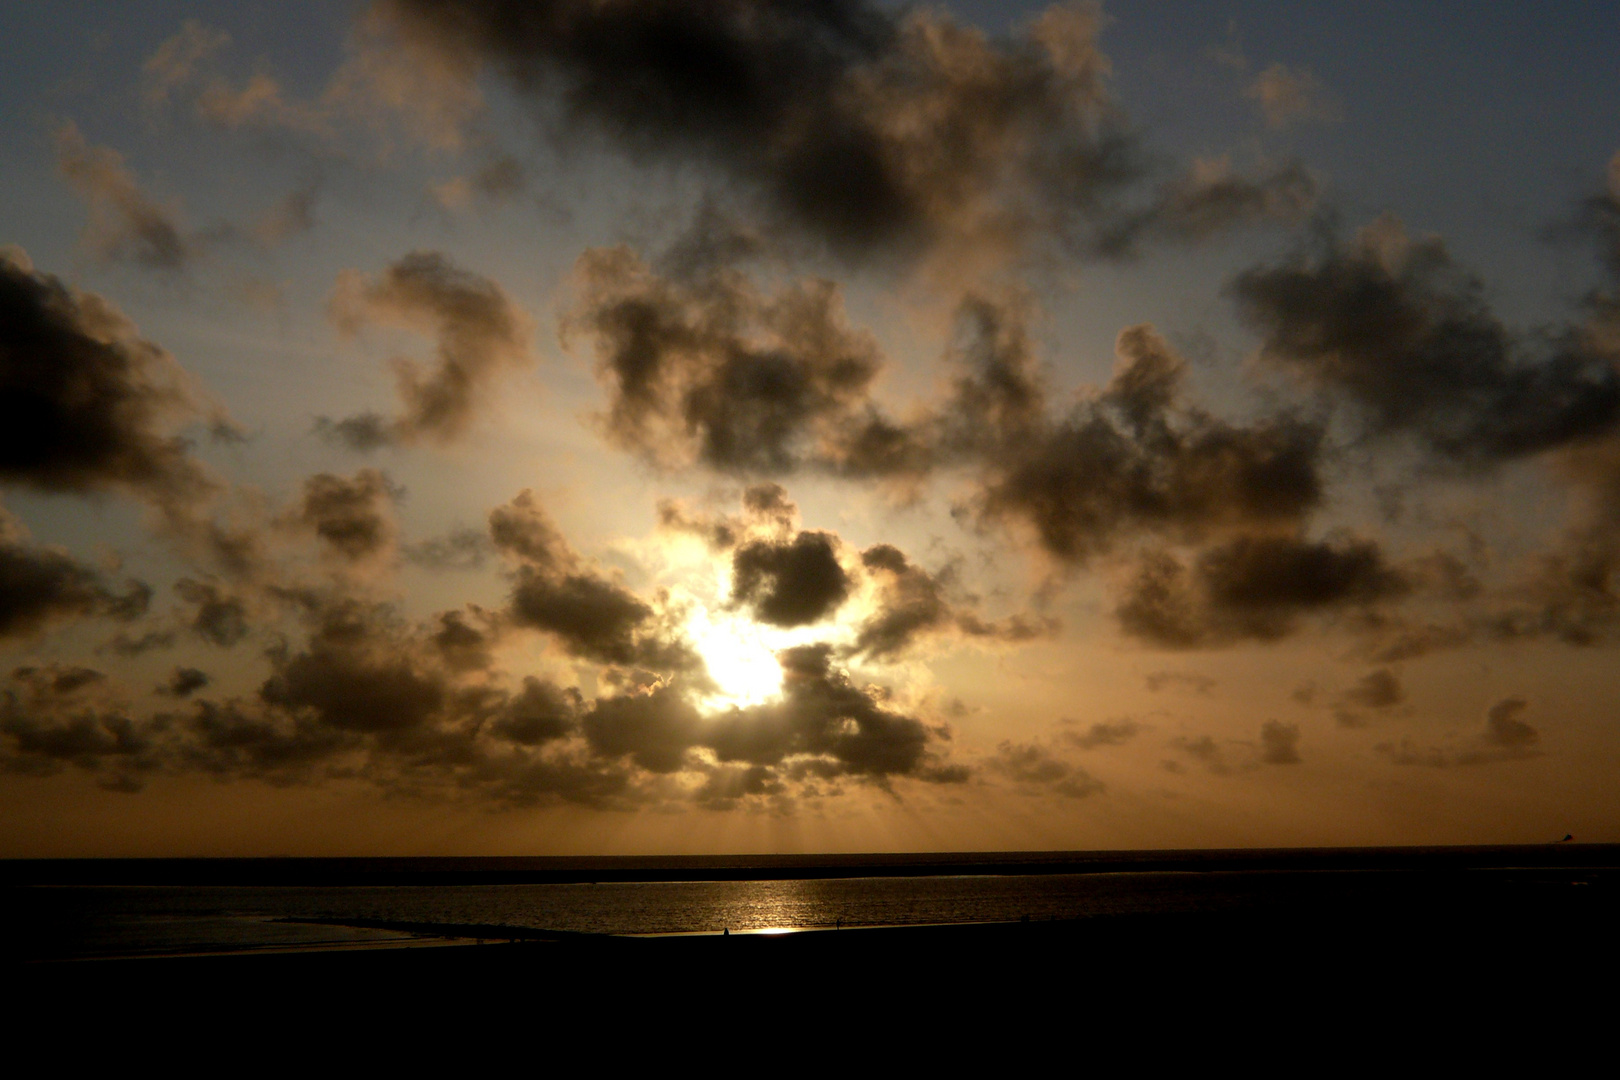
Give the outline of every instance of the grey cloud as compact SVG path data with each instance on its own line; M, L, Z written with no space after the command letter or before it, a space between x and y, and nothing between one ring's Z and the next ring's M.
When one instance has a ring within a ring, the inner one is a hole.
M1335 718L1340 725L1348 727L1359 727L1366 725L1367 717L1355 709L1388 710L1405 701L1406 695L1398 677L1387 668L1380 668L1369 672L1339 696L1340 707L1335 710Z
M395 530L391 506L404 494L386 475L376 469L362 469L349 478L323 473L306 478L301 500L292 513L292 520L313 532L329 550L344 559L355 562L371 559L392 551Z
M1137 174L1135 154L1104 88L1108 65L1094 43L1102 19L1095 6L1075 4L1050 9L1009 40L991 40L930 9L896 13L856 0L827 3L600 4L574 0L519 4L513 0L464 0L451 4L393 0L382 5L411 40L435 43L446 55L478 57L506 73L546 118L576 131L598 132L639 160L700 163L757 198L771 216L847 255L917 249L937 240L1013 223L1015 231L1072 230L1074 223L1100 211L1112 193Z
M1262 726L1260 734L1260 759L1264 764L1283 765L1300 763L1302 759L1299 753L1300 731L1298 725L1268 719Z
M1490 745L1511 751L1524 751L1538 743L1540 737L1538 731L1519 718L1528 710L1528 702L1521 698L1508 698L1494 704L1487 710L1487 723L1484 739Z
M475 570L481 569L494 548L487 533L468 528L456 528L442 536L403 545L400 552L407 562L429 569L440 570Z
M934 745L944 737L942 730L929 727L919 719L885 707L883 695L873 688L860 688L832 664L833 648L827 644L788 648L777 655L784 672L782 699L724 713L706 723L702 741L723 761L775 766L786 763L827 776L856 775L882 782L889 776L902 775L939 783L961 782L967 773L941 760Z
M104 675L91 669L51 665L16 668L0 687L0 769L28 774L50 775L69 765L94 773L101 787L122 792L139 791L146 775L160 764L159 725L136 721L110 692Z
M878 607L858 626L855 640L847 651L849 655L862 655L874 660L894 660L923 638L951 633L961 637L1008 641L1025 641L1051 632L1056 624L1049 620L1035 620L1018 614L996 622L982 619L968 607L953 603L947 595L948 575L934 575L910 561L893 545L879 544L865 550L860 557L867 575L877 582Z
M249 634L249 608L245 598L227 590L215 582L183 578L175 583L174 590L181 600L192 607L187 623L187 628L207 642L223 648L230 648Z
M1186 648L1248 639L1275 640L1289 634L1302 615L1363 607L1404 595L1409 587L1404 578L1387 564L1379 547L1370 541L1354 540L1338 544L1273 536L1241 536L1201 552L1191 569L1163 552L1145 555L1115 612L1126 632L1161 646Z
M1245 89L1245 96L1255 102L1269 128L1280 129L1302 122L1333 122L1342 118L1341 109L1335 97L1306 69L1291 69L1280 63L1272 63Z
M423 726L445 706L449 690L414 657L397 649L388 625L388 613L346 600L320 612L304 649L294 652L282 646L271 651L272 673L258 692L265 704L315 717L325 729L363 733L399 731Z
M194 502L213 487L175 428L202 417L202 409L188 388L184 372L167 352L144 338L120 312L95 294L81 293L10 258L0 257L0 482L22 484L41 491L82 493L119 488L140 494L173 511Z
M56 131L54 141L58 168L64 178L89 205L92 216L86 234L87 242L106 258L129 257L141 265L172 272L182 269L196 252L193 244L185 235L174 212L150 199L125 167L122 155L109 148L88 144L77 127L70 122Z
M806 464L836 469L847 455L841 447L870 424L868 393L879 366L879 349L870 335L850 328L843 312L841 290L832 282L811 280L788 286L774 296L762 296L739 274L719 274L691 283L659 277L627 249L595 249L583 255L578 270L579 300L568 322L593 337L600 375L612 395L604 423L609 440L665 468L697 463L721 471L741 474L786 473Z
M1151 202L1137 210L1125 213L1101 226L1094 244L1101 253L1115 257L1132 256L1144 242L1160 241L1196 243L1240 225L1271 223L1286 225L1301 223L1317 204L1318 192L1315 177L1299 163L1289 163L1252 177L1233 172L1224 160L1199 163L1191 172L1162 185Z
M624 695L598 700L581 721L585 734L595 752L611 757L628 755L637 764L655 773L666 773L678 770L685 764L687 751L698 745L701 720L698 711L681 689L671 684L660 684L649 693Z
M491 726L493 734L528 747L567 737L577 728L583 703L578 691L572 688L563 689L528 675L523 681L523 690L506 704Z
M1106 791L1105 785L1093 777L1084 769L1053 756L1049 749L1038 744L1027 744L1004 741L998 745L996 756L991 759L991 767L1023 790L1033 792L1049 790L1071 798L1083 798Z
M992 457L990 478L976 508L981 518L1022 520L1032 527L1044 549L1058 559L1078 565L1109 549L1120 537L1145 531L1194 540L1220 528L1297 524L1321 501L1319 466L1322 432L1318 426L1286 417L1262 420L1248 427L1235 426L1178 403L1184 366L1151 327L1137 326L1121 332L1118 345L1120 365L1106 391L1055 426L1018 427Z
M403 412L386 422L371 413L318 425L318 429L360 450L388 441L449 443L465 434L488 397L490 385L503 370L520 368L531 361L529 319L494 281L461 268L437 252L412 252L391 265L375 280L369 283L353 270L341 274L328 306L338 330L351 336L372 323L399 325L435 336L438 346L436 363L430 370L404 357L392 361Z
M681 637L661 625L653 608L623 586L605 576L575 553L528 490L490 513L490 533L496 547L516 561L508 614L515 624L548 631L573 654L605 664L636 665L664 671L694 669L702 664Z
M1128 717L1113 721L1095 722L1082 732L1067 730L1060 735L1063 741L1080 749L1087 750L1108 746L1121 745L1136 737L1143 729L1143 724Z
M1591 338L1570 330L1537 345L1510 331L1490 310L1479 282L1456 266L1439 240L1411 240L1396 222L1386 219L1363 231L1350 245L1329 241L1317 257L1245 272L1231 286L1242 314L1262 335L1265 360L1350 400L1375 434L1409 433L1442 459L1465 465L1482 466L1586 441L1613 431L1620 416L1620 371Z
M788 627L814 624L831 616L850 593L851 580L837 558L837 537L824 532L801 532L790 541L777 544L758 539L740 546L732 553L732 603L749 608L755 620L775 626Z
M1203 695L1208 695L1218 683L1214 678L1196 673L1172 671L1160 671L1147 674L1144 680L1147 689L1156 693L1171 687L1178 687Z
M1515 697L1498 701L1487 710L1484 729L1459 744L1423 746L1405 737L1397 743L1389 742L1378 744L1374 750L1395 765L1441 768L1456 766L1473 766L1540 757L1540 732L1521 718L1529 707L1525 699Z
M159 693L178 698L184 698L209 685L212 681L206 673L196 668L184 667L176 667L165 685L159 688Z
M151 591L140 582L131 582L124 595L113 592L100 573L59 549L30 545L6 531L4 519L0 519L0 639L24 637L61 623L98 615L128 621L145 613Z

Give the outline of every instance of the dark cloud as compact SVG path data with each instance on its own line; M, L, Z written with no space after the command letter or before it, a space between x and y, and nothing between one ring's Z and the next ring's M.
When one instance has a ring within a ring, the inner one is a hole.
M1539 732L1519 718L1528 710L1528 702L1521 698L1507 698L1492 705L1487 712L1487 723L1484 739L1489 745L1509 751L1525 751L1539 743Z
M1225 775L1231 773L1233 769L1223 748L1209 734L1195 737L1179 736L1170 744L1173 748L1203 765L1214 775Z
M495 282L460 267L437 252L414 252L398 260L371 283L352 270L340 276L328 308L339 331L352 336L372 324L398 325L437 337L437 362L430 370L404 357L393 360L402 413L388 421L371 413L317 424L318 430L357 449L372 448L390 441L448 443L464 435L488 397L490 385L503 370L519 368L531 362L529 319Z
M635 763L655 773L671 773L685 766L687 752L698 744L702 720L697 709L682 689L672 684L659 684L649 692L624 695L598 700L582 720L583 730L592 748L598 753L612 757L628 755Z
M809 770L823 776L854 775L881 781L890 776L907 775L933 782L959 782L967 777L964 770L942 761L933 745L945 737L943 729L931 728L918 719L885 707L883 694L875 688L856 686L845 672L832 667L833 647L821 644L788 648L777 655L784 672L782 698L720 714L704 724L703 742L721 761L777 766L786 762L789 772Z
M1021 789L1033 793L1049 790L1071 798L1082 798L1105 791L1105 785L1090 775L1086 770L1057 758L1045 746L1004 741L998 745L996 757L991 759L991 767Z
M327 417L319 417L314 421L313 432L320 438L358 452L367 453L391 445L394 440L391 421L379 413L365 412L340 419L335 421Z
M254 238L264 245L274 247L295 236L311 231L317 223L314 212L319 192L318 185L311 183L292 191L278 201L258 219L252 230Z
M140 493L171 509L194 501L212 486L175 428L201 416L201 409L187 385L185 374L167 352L143 338L125 317L99 296L70 289L52 276L0 256L0 482L25 485L41 491L81 493L119 488Z
M1528 702L1521 698L1508 698L1495 703L1487 710L1484 730L1458 744L1422 746L1405 737L1398 743L1382 743L1375 747L1375 751L1395 765L1432 767L1473 766L1540 757L1540 732L1521 718L1528 708Z
M95 774L100 787L125 792L139 791L146 776L161 762L160 725L138 722L116 699L102 673L87 668L53 665L17 668L0 687L0 767L8 771L50 776L69 764Z
M1143 725L1129 717L1114 721L1092 723L1084 732L1065 730L1061 737L1063 741L1083 750L1095 749L1100 747L1120 745L1136 737L1143 729Z
M1202 551L1190 569L1168 553L1151 553L1143 558L1116 611L1123 628L1132 635L1165 647L1190 647L1227 643L1241 639L1274 640L1291 633L1301 615L1363 607L1406 594L1408 582L1386 563L1380 548L1370 541L1320 542L1273 536L1242 536Z
M780 627L811 625L829 618L848 597L852 582L837 557L838 538L825 532L800 532L790 541L777 543L757 539L742 545L732 553L732 604L747 607L757 621Z
M600 663L639 666L665 671L696 668L701 663L683 639L660 623L654 608L614 580L608 578L574 552L527 489L510 503L490 513L490 535L496 547L515 561L508 615L515 624L549 632L571 653Z
M188 628L204 640L222 648L230 648L249 634L249 610L247 600L242 596L230 592L215 582L183 578L175 583L174 590L181 600L192 608L185 620Z
M1260 760L1265 764L1284 765L1301 763L1299 751L1300 731L1298 725L1268 719L1262 726L1260 734Z
M283 646L271 650L272 673L258 692L265 704L315 717L323 728L343 732L393 732L422 727L444 708L449 692L444 682L415 657L397 648L398 629L389 625L391 613L385 609L369 608L353 600L333 604L318 614L305 647L295 652Z
M386 475L375 469L363 469L349 478L326 473L312 475L305 480L302 498L292 515L293 522L313 531L329 550L344 559L359 562L392 551L395 531L391 506L404 494Z
M1017 614L1001 621L985 621L968 608L953 604L947 596L948 575L934 575L909 561L901 550L884 543L864 550L861 557L866 574L877 583L877 608L857 626L856 639L847 651L848 655L863 655L872 660L894 660L924 637L952 633L965 637L1021 642L1051 632L1055 625L1049 620L1034 620Z
M582 0L460 0L454 3L391 0L383 5L410 39L433 42L450 55L485 59L510 77L548 120L578 132L598 133L639 160L700 163L759 199L772 216L848 255L918 247L939 239L999 229L1021 235L1040 228L1071 231L1074 220L1097 211L1111 193L1136 175L1135 155L1104 89L1109 64L1095 46L1101 15L1093 5L1053 7L1008 40L992 40L930 8L896 12L857 0L827 2L599 4Z
M525 746L533 746L564 738L576 730L584 706L579 692L574 688L563 689L528 675L523 681L523 690L507 702L491 726L492 733L500 737Z
M212 681L207 673L195 668L185 667L176 667L165 685L159 688L159 692L168 696L184 698L209 685Z
M1367 717L1358 709L1369 709L1377 711L1389 710L1405 701L1406 697L1405 691L1398 677L1387 668L1379 668L1369 672L1339 696L1339 707L1334 710L1335 718L1340 725L1348 727L1362 727L1367 723Z
M76 125L69 122L55 132L54 138L57 166L62 176L89 205L91 217L84 239L97 253L106 258L128 258L144 266L172 272L182 270L195 253L195 244L185 236L175 211L157 203L146 194L125 167L123 156L110 148L88 144Z
M815 280L792 284L773 296L760 295L743 276L727 272L689 283L657 276L630 251L619 248L588 251L578 265L579 301L568 321L593 337L599 373L612 395L603 423L610 440L660 466L670 468L696 463L731 474L786 473L807 464L837 469L846 455L844 447L870 423L868 393L881 361L873 337L849 327L843 311L841 290L831 282Z
M403 557L412 564L433 570L476 570L482 568L493 547L487 533L468 528L456 528L443 536L403 545L400 550Z
M1099 226L1095 245L1102 254L1118 257L1132 255L1142 243L1157 240L1186 243L1202 241L1237 226L1265 223L1295 224L1303 220L1316 204L1318 193L1315 177L1299 163L1288 163L1252 178L1233 172L1225 161L1201 162L1189 173L1162 185L1153 200L1138 210L1124 212Z
M1148 531L1190 541L1222 528L1299 523L1320 502L1323 486L1318 472L1322 433L1318 426L1283 416L1245 427L1231 425L1178 402L1185 368L1151 327L1137 325L1119 334L1120 365L1106 390L1055 426L1017 421L1033 409L1024 403L1026 381L1000 380L1018 387L1001 426L1007 433L989 455L991 473L976 508L982 518L1022 520L1032 527L1044 550L1060 560L1078 565L1111 547L1123 535ZM996 431L994 418L978 430Z
M1145 676L1144 681L1148 690L1157 693L1171 687L1179 687L1201 695L1208 695L1218 683L1214 678L1195 673L1171 671L1157 671Z
M114 593L97 570L82 564L60 549L31 545L23 541L9 525L4 510L0 508L0 639L28 636L58 624L93 616L102 616L128 621L144 614L150 599L150 588L139 582L130 582L124 594Z
M1352 244L1329 242L1315 257L1242 273L1231 286L1244 318L1262 334L1263 358L1351 401L1374 433L1410 433L1440 458L1466 465L1486 465L1588 440L1614 430L1620 415L1620 371L1591 338L1571 329L1539 343L1513 333L1491 312L1480 283L1455 265L1439 240L1408 238L1397 222L1386 219L1363 231Z

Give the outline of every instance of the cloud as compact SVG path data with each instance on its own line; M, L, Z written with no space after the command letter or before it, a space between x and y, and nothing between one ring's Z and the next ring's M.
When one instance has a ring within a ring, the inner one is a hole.
M314 184L308 184L289 193L279 200L260 217L253 227L253 237L266 247L275 247L298 235L311 231L317 225L314 212L318 197L318 187Z
M386 441L449 443L464 435L487 400L491 383L505 370L520 368L532 362L530 320L495 282L458 267L440 253L415 251L392 264L377 280L368 283L356 270L342 273L329 301L330 316L341 333L351 337L372 324L401 326L437 337L437 363L430 371L404 357L392 361L403 412L386 423L369 414L329 424L324 430L358 449L369 449Z
M1113 379L1098 398L1083 403L1057 425L1019 420L1034 407L1020 405L997 432L997 417L978 427L999 445L979 448L990 461L988 482L975 507L981 519L1015 519L1031 525L1043 549L1063 562L1078 565L1111 548L1119 537L1148 532L1191 541L1217 530L1256 525L1279 526L1300 522L1321 501L1322 485L1318 470L1322 433L1318 426L1284 416L1261 420L1248 427L1234 426L1179 402L1185 365L1150 326L1134 326L1121 332L1116 346L1120 360Z
M757 621L782 628L809 625L828 619L850 594L851 580L837 558L838 541L834 535L823 532L801 532L789 542L777 543L754 539L732 552L732 604L746 606Z
M100 787L130 793L140 789L146 777L161 761L154 725L135 721L115 698L102 672L80 667L50 664L16 668L0 686L0 769L36 775L51 775L70 765L95 774Z
M1144 728L1139 722L1128 717L1113 721L1092 723L1083 733L1067 729L1060 734L1063 741L1082 750L1096 749L1101 747L1121 745L1136 737Z
M1438 239L1410 239L1396 220L1386 218L1365 229L1348 246L1331 240L1315 258L1246 271L1231 286L1243 316L1262 336L1261 358L1349 401L1374 434L1410 434L1440 459L1480 467L1586 441L1614 431L1620 415L1620 371L1590 337L1569 330L1535 346L1505 328L1488 306L1479 282L1456 266Z
M1376 746L1375 751L1395 765L1440 768L1456 766L1473 766L1540 757L1540 732L1521 718L1528 709L1528 702L1521 698L1507 698L1493 704L1487 711L1484 729L1458 744L1424 746L1404 738L1398 743L1386 742Z
M429 192L442 209L452 212L465 211L476 201L491 203L506 202L522 193L528 182L523 166L513 156L499 155L490 160L470 175L454 177L429 187Z
M902 775L938 783L962 782L968 776L963 768L945 763L935 746L946 737L943 728L931 728L919 719L885 707L885 695L875 687L859 687L832 664L833 646L818 644L788 648L777 654L784 674L781 699L721 713L706 723L702 742L722 761L784 767L788 775L861 776L883 783L889 776Z
M1407 700L1405 691L1398 677L1387 668L1380 668L1367 673L1354 685L1339 695L1339 707L1335 709L1335 717L1340 726L1357 727L1365 726L1368 718L1357 709L1369 709L1377 711L1389 710Z
M877 583L875 609L857 627L855 641L848 647L847 655L862 655L872 660L895 660L924 638L950 634L965 638L1023 642L1053 632L1057 625L1051 620L1015 615L995 622L982 619L967 606L955 604L948 598L949 574L934 575L908 560L904 553L892 545L879 544L862 551L861 560L867 577Z
M1157 693L1171 687L1183 688L1201 695L1208 695L1218 683L1214 678L1195 673L1168 671L1157 671L1145 676L1144 681L1148 690Z
M1260 734L1260 759L1263 763L1276 765L1299 764L1302 760L1299 753L1300 730L1297 724L1284 723L1276 720L1268 720L1262 726Z
M174 592L193 609L186 620L187 628L204 640L221 648L230 648L249 634L249 608L245 598L230 591L215 582L181 577L174 585Z
M75 124L68 122L55 132L54 141L58 170L66 181L89 205L91 216L85 235L86 243L100 256L111 259L129 258L146 267L172 272L182 270L196 253L192 241L186 237L175 209L160 205L143 192L131 173L125 168L123 156L110 148L88 144Z
M604 664L631 665L666 671L693 669L701 664L685 640L660 622L653 607L582 559L569 545L529 491L524 490L511 502L490 512L490 534L496 548L515 562L507 616L517 625L548 631L572 654Z
M1115 257L1132 256L1145 241L1159 241L1189 244L1209 239L1234 227L1272 223L1289 226L1303 221L1318 203L1318 185L1312 174L1296 161L1273 167L1253 177L1234 173L1227 158L1197 160L1186 174L1161 184L1152 200L1137 210L1125 211L1098 227L1095 245L1100 253Z
M310 476L305 481L302 499L290 515L291 521L312 531L329 551L350 562L365 561L392 552L396 532L391 508L403 493L379 470L364 469L347 478L325 473Z
M161 109L178 100L188 101L197 117L219 128L283 132L315 140L330 152L370 134L380 156L390 152L395 136L432 151L462 150L483 105L470 56L452 48L430 47L414 37L400 33L397 24L374 10L361 13L344 45L345 59L318 95L303 100L288 93L279 78L263 67L236 81L220 70L218 59L231 43L230 34L187 19L175 36L159 46L143 65L143 96L149 108Z
M1269 127L1279 129L1305 122L1334 122L1342 119L1342 112L1336 98L1306 69L1291 69L1280 63L1272 63L1245 89L1245 97L1255 101Z
M471 571L481 569L494 548L486 532L468 528L456 528L442 536L403 545L400 550L406 561L426 569Z
M593 339L599 375L610 392L609 410L602 420L609 441L667 469L698 463L719 471L742 474L782 474L807 464L837 469L869 421L867 397L881 360L874 338L847 325L840 288L827 280L811 280L790 285L773 295L762 295L740 274L722 273L691 283L660 276L626 248L587 250L576 267L577 302L567 322Z
M1003 741L998 745L996 754L990 761L990 767L1027 793L1050 791L1071 798L1079 799L1104 792L1107 787L1082 768L1055 757L1048 748L1038 744Z
M145 613L152 591L143 583L131 581L123 594L114 593L97 570L82 564L61 549L28 544L8 513L0 507L0 639L15 639L34 635L54 626L97 615L129 622Z
M212 680L208 674L196 668L176 666L167 682L157 692L171 697L184 698L209 685Z
M538 6L502 0L432 3L392 0L375 9L396 24L400 37L455 57L473 56L503 72L549 124L602 137L637 160L698 164L755 200L774 220L847 255L920 248L940 238L1008 229L1065 228L1135 174L1134 153L1107 96L1108 63L1094 43L1102 18L1094 5L1072 4L1047 10L1010 40L992 40L932 9L896 13L862 2L811 5L549 2Z
M11 258L0 256L0 482L24 485L40 491L82 493L113 489L132 491L176 512L212 491L213 483L175 430L206 415L183 370L164 349L140 337L136 328L113 306L93 293L82 293Z
M1242 536L1204 550L1190 568L1164 551L1144 555L1115 612L1125 632L1162 647L1183 648L1223 644L1245 639L1272 641L1291 633L1301 616L1367 606L1404 595L1409 587L1405 579L1387 564L1380 548L1370 540L1312 541L1275 536Z

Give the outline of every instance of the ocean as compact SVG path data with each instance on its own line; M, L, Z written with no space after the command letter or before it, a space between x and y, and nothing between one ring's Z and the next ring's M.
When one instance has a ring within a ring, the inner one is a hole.
M617 859L83 860L0 863L0 892L18 960L37 961L439 945L536 933L620 936L777 933L821 929L1088 920L1111 916L1325 911L1442 912L1556 896L1610 898L1620 877L1620 847L1588 845L1502 848L1252 852L998 853L943 855Z

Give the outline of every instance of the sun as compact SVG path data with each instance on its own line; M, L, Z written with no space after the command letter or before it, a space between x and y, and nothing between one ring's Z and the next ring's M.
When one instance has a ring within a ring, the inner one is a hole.
M694 604L687 623L687 630L719 690L703 701L709 708L745 707L766 701L780 693L783 674L775 653L787 643L774 641L782 633L762 627L743 616L724 612L712 613L701 604Z

